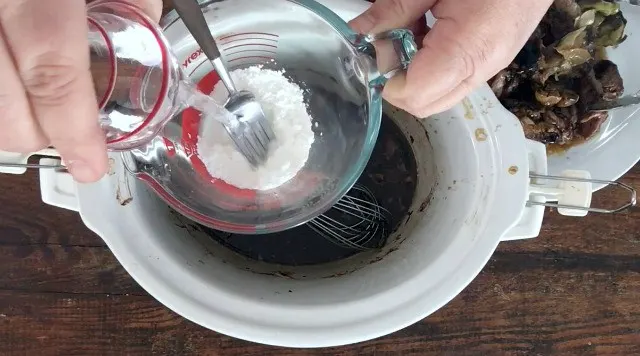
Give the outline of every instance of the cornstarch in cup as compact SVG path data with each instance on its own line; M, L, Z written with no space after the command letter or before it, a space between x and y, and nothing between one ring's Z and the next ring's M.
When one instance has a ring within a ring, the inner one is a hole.
M270 143L269 156L265 163L256 169L252 168L245 158L237 150L224 127L217 121L203 116L197 147L197 154L211 175L241 189L268 190L279 186L293 178L306 164L311 146L314 141L314 134L312 130L312 119L303 98L303 90L297 85L286 78L283 71L264 69L259 65L246 68L234 70L230 74L238 90L247 90L254 94L257 101L261 104L267 120L271 123L276 139ZM221 80L216 85L211 95L218 103L224 103L228 97L228 92Z

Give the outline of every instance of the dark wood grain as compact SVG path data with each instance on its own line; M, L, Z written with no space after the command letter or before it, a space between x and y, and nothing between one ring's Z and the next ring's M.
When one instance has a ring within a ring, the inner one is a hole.
M634 261L618 261L594 268L589 262L564 261L535 254L509 254L499 253L470 287L446 307L428 319L388 337L357 345L325 350L292 350L262 346L236 340L208 331L181 318L145 295L78 293L59 291L44 292L0 290L0 350L38 354L146 354L153 353L179 355L219 354L230 355L375 355L383 354L422 355L530 354L535 355L564 354L596 355L601 353L630 355L639 353L640 311L636 303L640 290L639 265Z
M2 184L2 209L0 215L0 245L44 245L55 244L69 246L104 246L104 242L93 234L87 234L85 230L78 230L77 226L82 225L80 217L77 213L60 209L55 209L51 207L38 207L33 204L40 201L39 181L37 173L31 171L23 176L0 176L0 184ZM56 229L50 229L53 225Z
M640 213L636 210L616 216L591 214L585 218L569 218L547 213L541 236L532 240L503 243L481 274L453 301L427 319L392 335L365 343L338 348L315 350L292 350L258 345L233 339L205 329L181 318L150 297L129 277L102 242L83 225L76 214L42 204L39 196L37 175L31 172L24 176L2 176L0 180L0 328L0 354L81 355L93 354L138 355L490 355L640 355ZM614 189L596 193L594 204L615 204L624 196ZM622 180L640 189L640 165L628 173Z

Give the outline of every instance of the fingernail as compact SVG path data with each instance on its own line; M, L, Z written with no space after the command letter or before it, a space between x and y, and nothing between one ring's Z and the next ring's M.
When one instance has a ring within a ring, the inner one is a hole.
M66 162L67 168L76 181L84 183L92 182L99 178L96 172L86 162L79 160L75 160Z

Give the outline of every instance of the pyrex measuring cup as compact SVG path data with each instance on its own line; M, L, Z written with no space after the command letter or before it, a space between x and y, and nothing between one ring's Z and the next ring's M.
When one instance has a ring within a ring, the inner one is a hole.
M394 30L374 37L355 34L336 14L313 0L225 0L221 1L201 1L202 9L219 46L223 58L230 70L255 65L284 71L284 75L303 88L315 136L307 164L293 179L274 189L263 191L238 189L210 175L196 153L199 133L211 123L201 119L197 111L188 109L165 126L164 137L155 139L151 145L123 154L129 168L137 177L145 181L176 210L198 222L220 230L242 233L266 233L284 230L306 222L329 209L351 188L363 171L372 152L380 127L382 108L381 90L388 77L407 66L416 49L412 34L405 30ZM170 13L163 21L163 30L183 70L205 93L210 92L219 79L178 16ZM383 70L376 66L374 42L382 55L394 58Z

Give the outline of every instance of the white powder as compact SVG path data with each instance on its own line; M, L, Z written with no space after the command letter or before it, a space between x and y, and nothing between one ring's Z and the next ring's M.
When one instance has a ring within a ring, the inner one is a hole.
M257 65L244 69L233 70L230 74L238 90L247 90L253 93L262 107L267 118L270 122L276 138L271 144L267 161L256 169L252 168L245 158L238 152L223 126L213 119L204 119L199 134L197 153L211 175L239 188L245 189L268 190L279 186L291 179L303 168L308 158L311 146L314 141L314 134L312 130L312 120L303 101L303 90L283 76L283 72L265 69ZM228 97L228 92L222 82L218 82L211 95L219 103L224 103Z

